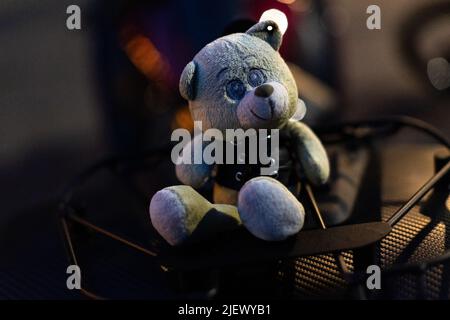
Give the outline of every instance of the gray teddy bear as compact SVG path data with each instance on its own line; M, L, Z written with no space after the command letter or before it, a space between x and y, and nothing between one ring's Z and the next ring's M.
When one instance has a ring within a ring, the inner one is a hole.
M185 243L197 233L204 239L207 235L217 234L231 227L242 225L257 238L270 241L280 241L300 231L304 223L305 214L303 206L288 188L293 166L298 164L307 180L316 186L325 183L329 176L329 164L326 152L316 135L304 124L292 118L297 114L304 114L304 104L299 100L296 84L288 67L278 52L283 36L274 21L264 21L256 24L246 32L224 36L206 45L183 70L179 85L181 95L188 100L191 113L194 121L202 121L203 130L213 128L223 131L227 129L279 129L281 144L286 147L280 148L280 160L291 165L279 164L280 172L269 176L262 176L250 166L240 165L176 164L176 173L179 180L186 185L171 186L158 191L151 200L149 211L152 225L171 246ZM215 180L213 193L214 205L193 189L202 186L214 174ZM193 148L193 143L189 143L183 148ZM279 173L287 167L285 175ZM202 141L203 148L206 143Z

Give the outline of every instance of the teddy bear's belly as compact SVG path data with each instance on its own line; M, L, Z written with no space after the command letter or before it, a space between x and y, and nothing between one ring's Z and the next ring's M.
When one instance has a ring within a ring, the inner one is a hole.
M217 168L213 193L213 199L215 203L228 204L236 204L239 191L245 183L253 178L261 176L261 168L264 166L260 164L220 164ZM281 182L286 186L292 185L293 177L293 160L287 148L282 147L279 151L279 155L278 159L279 163L278 168L269 176Z

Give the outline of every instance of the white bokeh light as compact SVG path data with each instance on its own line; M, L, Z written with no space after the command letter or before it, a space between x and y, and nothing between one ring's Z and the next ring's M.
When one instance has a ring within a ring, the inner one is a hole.
M261 15L259 22L270 20L275 22L277 24L280 31L283 35L286 31L288 26L288 21L286 16L282 11L275 9L270 9L266 11Z

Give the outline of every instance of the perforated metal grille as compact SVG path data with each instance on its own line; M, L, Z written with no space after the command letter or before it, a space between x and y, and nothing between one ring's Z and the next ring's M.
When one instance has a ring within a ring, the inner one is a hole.
M318 294L326 292L331 294L332 292L327 291L329 287L334 287L336 291L340 291L346 287L346 283L341 274L336 263L334 256L330 254L326 255L322 255L314 257L304 258L299 259L295 262L296 266L296 277L295 281L296 285L299 289L302 285L307 284L312 288L315 283L318 287ZM353 255L350 251L342 254L345 262L351 271L353 270ZM326 268L329 272L324 276L317 276L319 268Z
M450 248L450 215L448 211L432 217L419 213L420 206L416 206L396 225L391 233L381 241L375 254L383 270L393 266L403 265L407 263L424 262L440 255ZM285 263L279 274L280 279L285 283L291 283L292 295L296 297L305 298L331 296L340 296L348 287L348 283L344 280L332 255L320 255L316 256L299 258ZM425 298L430 299L450 299L450 263L432 267L426 270L422 282L417 275L409 273L403 273L382 280L382 289L376 297L403 299ZM354 256L352 252L346 252L342 254L350 271L354 271ZM385 220L392 215L399 205L388 205L383 207L382 215ZM447 201L447 208L450 208L450 197ZM367 261L367 266L373 262Z
M419 213L420 206L416 206L413 210L398 223L387 237L381 241L380 250L379 254L381 265L383 269L399 264L424 262L443 254L450 246L450 216L449 212L443 212L432 217ZM387 281L383 282L387 285L387 293L391 298L406 299L420 298L435 299L450 299L450 293L449 289L450 279L450 267L448 263L427 269L424 275L424 280L422 285L418 275L409 273L393 277ZM397 206L386 206L383 210L383 218L387 218L396 210ZM450 208L450 198L448 198L446 205Z
M347 287L346 282L337 266L335 258L331 253L324 255L320 255L295 259L286 263L284 270L279 273L281 279L292 284L292 293L294 297L306 298L326 296L332 296L340 293ZM353 256L352 252L344 252L342 255L347 266L353 272Z

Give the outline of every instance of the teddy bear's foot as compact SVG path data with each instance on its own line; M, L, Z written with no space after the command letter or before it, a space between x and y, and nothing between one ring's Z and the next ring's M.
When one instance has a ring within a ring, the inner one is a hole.
M222 231L228 230L240 225L240 220L239 215L235 206L227 205L212 204L191 187L182 185L165 188L157 192L152 198L149 209L152 224L162 237L171 245L178 245L186 242L199 240Z
M304 209L302 205L296 198L285 186L275 179L268 177L259 177L249 180L241 189L238 196L238 210L243 224L253 235L264 240L273 241L283 240L296 233L303 227L304 221Z

